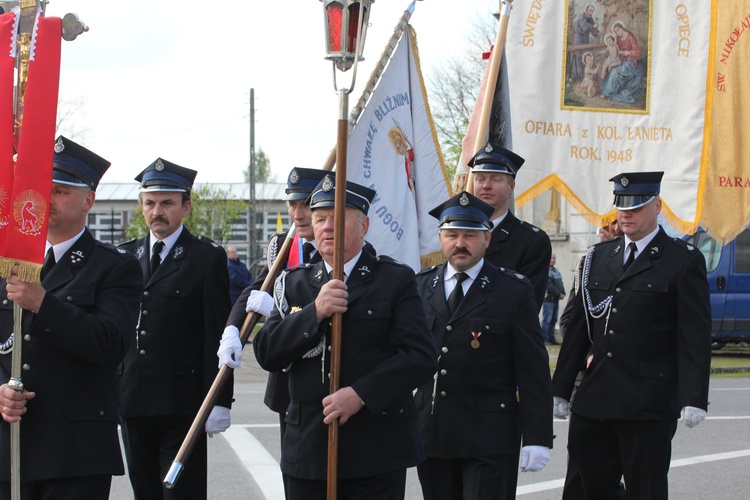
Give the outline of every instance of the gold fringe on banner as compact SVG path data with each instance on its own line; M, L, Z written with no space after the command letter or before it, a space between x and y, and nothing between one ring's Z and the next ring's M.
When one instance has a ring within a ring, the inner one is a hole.
M34 263L26 261L19 261L0 257L0 277L8 279L11 276L13 268L17 265L19 266L18 276L21 281L32 283L41 283L41 275L42 264Z
M15 263L13 260L10 260L0 256L0 278L7 278L11 276L12 270Z
M616 211L613 209L605 213L601 214L596 213L583 203L568 185L555 174L552 174L531 187L515 199L516 209L521 207L549 189L554 188L559 192L573 208L577 212L590 224L595 227L601 227L616 219ZM661 214L674 229L683 234L692 234L697 230L698 224L694 222L683 221L676 216L662 198L662 209Z
M15 263L19 265L18 276L20 280L25 282L32 283L41 283L41 275L42 264L34 263L26 261L19 261Z

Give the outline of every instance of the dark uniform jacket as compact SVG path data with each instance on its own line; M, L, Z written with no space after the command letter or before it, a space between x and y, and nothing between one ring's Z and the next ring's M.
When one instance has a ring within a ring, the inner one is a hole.
M619 238L595 245L588 280L584 277L575 299L553 379L554 396L570 400L576 374L585 367L585 359L590 352L594 357L576 393L572 412L592 419L665 420L678 418L681 407L690 406L707 409L711 349L711 313L705 261L700 251L678 239L672 239L661 228L645 251L636 258L627 271L623 270L624 240ZM595 307L612 295L611 308L598 318L588 317L591 327L587 329L584 289L589 289L591 305Z
M459 458L518 453L522 436L524 445L552 446L552 399L548 355L543 343L532 286L528 279L513 271L501 271L486 262L452 317L448 311L443 279L447 263L422 272L417 275L418 287L439 356L439 367L436 381L429 381L421 386L414 397L419 412L420 430L427 457ZM476 339L479 343L478 348L473 348L471 342Z
M541 309L545 297L549 265L552 251L549 238L545 232L539 228L517 218L512 212L508 212L500 225L493 229L489 246L485 253L485 259L496 267L514 270L529 278L534 288L534 295L537 305L537 312Z
M348 287L348 310L343 316L340 386L353 388L366 405L339 428L338 475L343 479L375 475L416 465L423 460L424 455L419 438L412 391L420 384L431 378L436 368L436 358L411 269L386 256L375 257L363 251L346 283ZM324 262L313 265L303 265L284 272L276 284L277 308L254 339L255 354L260 366L269 371L279 371L291 365L289 386L291 401L286 418L286 431L282 445L281 469L284 474L303 479L322 480L326 479L328 426L324 424L321 401L329 393L330 351L330 320L317 325L314 301L323 285L328 281Z
M241 330L247 316L246 307L247 300L253 290L260 291L270 269L273 264L286 238L286 232L281 232L272 236L269 241L268 253L269 259L268 264L260 274L254 283L245 288L232 307L226 326L232 325ZM288 375L285 371L269 373L264 400L267 407L277 413L282 413L286 411L289 404L288 383ZM321 261L321 255L316 251L310 256L309 263L314 264ZM374 248L366 241L364 249L372 255L376 255Z
M142 276L137 262L130 254L117 250L114 246L96 241L86 229L81 236L50 271L41 284L47 292L38 313L23 312L22 343L22 379L25 389L36 393L36 397L29 401L21 426L21 476L23 481L88 475L120 475L124 473L117 428L119 421L117 406L117 368L133 338L142 288ZM6 341L13 330L13 303L7 299L5 283L3 278L0 282L0 342ZM0 480L9 481L9 459L10 425L3 421L0 425ZM11 371L11 353L0 355L4 383Z
M209 238L193 235L184 227L182 233L153 276L146 278L139 321L135 338L124 361L120 384L122 393L120 410L123 417L196 414L218 371L217 351L230 307L226 252ZM149 277L149 236L125 243L121 247L135 254L139 260L145 277ZM216 405L231 407L231 384L228 382Z
M268 252L268 264L253 283L244 289L233 305L226 326L232 325L241 329L247 316L246 307L247 300L253 290L261 290L270 268L273 264L286 238L286 232L277 233L270 238ZM264 400L267 407L277 413L284 413L289 405L288 384L288 376L285 371L269 373ZM310 263L317 263L322 259L317 251L310 258Z

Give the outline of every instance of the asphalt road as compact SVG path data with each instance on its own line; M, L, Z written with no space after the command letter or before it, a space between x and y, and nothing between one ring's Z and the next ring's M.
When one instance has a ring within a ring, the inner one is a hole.
M673 454L670 475L670 497L677 499L747 499L750 488L750 377L734 378L713 378L711 384L709 418L697 427L690 430L680 424L673 442ZM236 372L235 394L236 402L232 411L233 426L225 433L209 440L209 499L235 499L273 500L284 499L280 473L278 469L279 451L278 423L275 415L262 404L266 375L257 365L250 349L246 349L242 368ZM565 472L567 421L556 420L554 424L556 439L550 462L541 473L519 473L518 498L526 500L560 499ZM133 496L126 477L114 478L110 499L115 500L131 500ZM415 470L409 470L406 500L422 500Z

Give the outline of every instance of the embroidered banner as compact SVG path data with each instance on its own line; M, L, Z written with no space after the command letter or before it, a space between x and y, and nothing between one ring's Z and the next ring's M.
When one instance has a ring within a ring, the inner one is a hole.
M9 199L10 209L10 219L5 231L5 246L0 252L4 263L0 271L4 277L8 277L14 264L20 265L19 277L25 281L39 281L39 274L43 260L49 215L49 203L51 191L54 138L60 69L61 23L60 18L42 18L40 10L33 33L24 101L22 124L12 188Z
M537 0L516 6L509 25L506 52L512 71L509 76L514 151L527 159L516 183L516 203L519 207L554 186L588 222L597 227L612 216L612 183L607 180L620 172L659 170L666 172L662 183L663 215L679 232L692 232L699 224L702 206L702 162L709 154L704 139L704 118L706 114L707 78L711 40L712 3L699 0L627 0L568 0L564 2ZM714 11L742 1L713 2Z
M377 194L369 210L370 224L366 238L380 254L388 255L409 265L415 270L444 261L437 236L437 220L428 214L429 210L450 197L450 183L444 166L428 104L414 35L410 26L402 35L381 78L349 137L347 179L374 189Z
M750 3L740 0L714 0L712 8L712 39L710 49L711 59L709 65L709 93L704 152L705 175L701 183L704 187L702 226L718 241L727 241L733 239L748 226L750 213L750 128L746 122L750 105Z

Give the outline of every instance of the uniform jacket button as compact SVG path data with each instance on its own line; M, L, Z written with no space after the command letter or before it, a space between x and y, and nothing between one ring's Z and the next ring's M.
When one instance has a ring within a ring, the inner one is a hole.
M31 366L27 363L26 363L22 365L22 369L25 371L29 371L31 370Z
M446 331L452 331L452 327L453 326L450 325L446 326Z
M140 350L139 353L141 355L145 355L146 353L146 351L144 350Z
M70 295L66 297L66 299L68 302L72 302L73 300L73 296L70 296Z
M606 354L608 358L612 358L613 357L613 353L611 352L609 352Z
M448 353L449 349L448 348L444 346L443 348L442 346L442 350L441 348L442 353Z
M29 340L30 342L32 338L30 334L25 334L23 338L24 340L28 342Z
M148 297L149 295L149 291L144 291L143 294L144 297Z
M445 375L447 375L447 370L443 369L440 372L440 374L444 376Z

